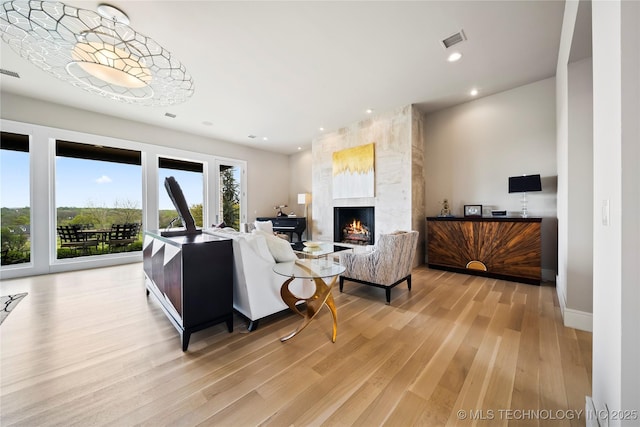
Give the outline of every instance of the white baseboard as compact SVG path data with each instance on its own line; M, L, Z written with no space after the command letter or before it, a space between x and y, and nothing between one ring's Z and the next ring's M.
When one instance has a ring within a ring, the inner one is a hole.
M559 275L556 275L555 278L556 287L556 291L563 316L564 318L564 312L566 305L566 296L564 293L564 284L560 282L560 278Z
M565 326L589 332L593 332L593 317L592 313L585 312L568 308L565 308L563 317Z
M563 292L563 287L558 285L558 279L556 276L556 290L560 306L564 324L565 326L589 332L593 332L593 314L591 313L573 309L566 307L566 296Z

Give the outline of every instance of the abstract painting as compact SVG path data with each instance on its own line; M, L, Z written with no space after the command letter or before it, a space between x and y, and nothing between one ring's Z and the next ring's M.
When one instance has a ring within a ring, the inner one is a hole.
M374 190L375 186L374 175L374 143L368 144L338 151L333 153L333 198L336 199L344 198L375 197Z

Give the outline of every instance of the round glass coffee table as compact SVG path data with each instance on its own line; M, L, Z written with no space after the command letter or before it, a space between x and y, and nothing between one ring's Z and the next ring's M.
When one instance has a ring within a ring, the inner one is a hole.
M333 320L332 342L335 342L337 334L337 312L331 290L332 286L336 283L337 277L345 271L345 267L328 259L302 259L278 264L273 267L273 271L278 274L287 277L281 288L281 296L284 302L295 312L303 317L303 321L299 327L287 336L281 338L282 343L293 337L305 328L318 313L323 305L327 306L332 314ZM292 293L289 288L289 284L296 278L303 279L313 279L316 290L312 296L303 298ZM304 311L298 308L297 304L302 301L306 302L306 307Z

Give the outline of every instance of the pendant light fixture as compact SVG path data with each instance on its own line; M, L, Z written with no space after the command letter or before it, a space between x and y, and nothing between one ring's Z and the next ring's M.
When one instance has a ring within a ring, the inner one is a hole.
M2 2L0 9L0 28L2 39L11 46L14 51L40 68L67 82L93 93L124 102L152 106L163 106L182 103L194 94L194 82L183 65L154 40L137 32L129 26L129 19L125 13L111 5L101 4L95 12L66 5L60 2L15 0Z

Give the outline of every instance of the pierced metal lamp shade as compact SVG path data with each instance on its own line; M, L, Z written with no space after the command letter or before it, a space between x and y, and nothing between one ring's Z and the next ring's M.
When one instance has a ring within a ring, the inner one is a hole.
M0 9L0 29L3 40L11 46L14 51L38 67L62 80L93 93L124 102L153 106L162 106L182 103L192 96L194 91L193 81L183 65L154 40L137 32L128 26L128 19L110 19L95 12L66 5L60 2L15 0L2 2Z

